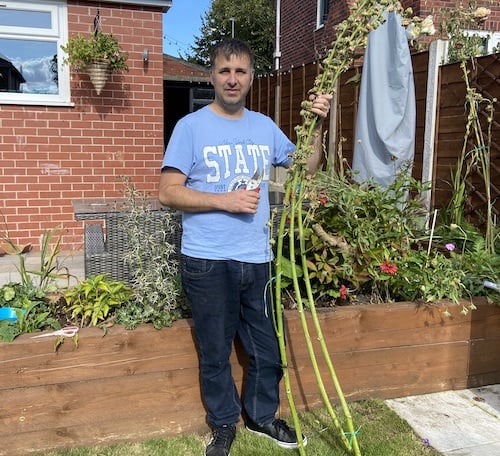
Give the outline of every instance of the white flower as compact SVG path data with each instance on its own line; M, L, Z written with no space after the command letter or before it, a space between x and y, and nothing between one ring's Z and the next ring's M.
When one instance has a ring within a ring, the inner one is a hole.
M420 30L418 26L414 23L410 23L406 28L406 31L407 39L411 41L417 40L420 34Z
M479 7L475 10L474 14L474 17L479 20L486 20L486 18L490 15L491 11L490 9L483 7Z
M421 26L421 32L419 32L423 35L434 35L436 32L433 22L433 15L429 15L422 21Z

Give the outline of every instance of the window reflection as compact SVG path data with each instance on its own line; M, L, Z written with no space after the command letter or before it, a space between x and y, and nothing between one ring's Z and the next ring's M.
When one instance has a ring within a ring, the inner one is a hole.
M23 93L42 94L58 94L57 51L57 42L0 38L0 91Z
M35 28L51 29L52 25L51 16L51 12L34 11L10 9L0 9L0 26L28 27Z

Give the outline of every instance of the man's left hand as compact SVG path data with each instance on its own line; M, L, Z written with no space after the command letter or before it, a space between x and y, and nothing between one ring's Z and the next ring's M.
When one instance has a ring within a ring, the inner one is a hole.
M320 117L321 120L327 117L330 109L330 103L333 97L331 94L319 94L317 95L311 94L308 100L312 101L311 111Z

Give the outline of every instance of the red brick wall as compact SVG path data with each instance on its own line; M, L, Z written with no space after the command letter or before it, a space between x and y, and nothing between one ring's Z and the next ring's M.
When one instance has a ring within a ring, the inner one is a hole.
M280 46L282 55L280 67L284 70L316 61L325 55L334 38L334 26L346 18L349 13L349 6L355 0L329 0L329 13L324 26L318 29L316 27L317 0L281 0L281 39ZM403 8L411 7L414 15L422 17L432 14L432 10L438 10L445 7L456 7L458 0L402 0ZM476 5L491 8L491 15L484 25L483 30L500 31L500 6L491 5L490 0L478 0ZM468 4L464 0L464 5Z
M58 107L2 105L0 109L0 195L0 232L7 230L14 241L20 245L31 243L38 250L39 237L47 230L61 225L63 236L63 247L68 250L82 249L84 223L74 221L71 201L75 199L120 197L123 186L118 176L130 176L137 187L156 194L160 163L163 155L163 97L162 10L153 8L69 0L68 6L69 35L92 32L94 16L99 8L103 32L115 34L124 49L129 53L129 71L113 74L100 96L96 95L86 75L71 75L71 95L72 107ZM145 47L149 48L149 64L143 64L142 54Z

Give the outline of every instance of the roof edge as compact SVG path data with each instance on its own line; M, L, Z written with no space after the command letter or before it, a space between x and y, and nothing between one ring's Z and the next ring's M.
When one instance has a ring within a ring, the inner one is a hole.
M105 0L107 3L124 4L139 6L154 7L158 7L162 8L163 12L168 11L172 6L172 0ZM102 3L102 0L91 0L89 1L96 2Z

